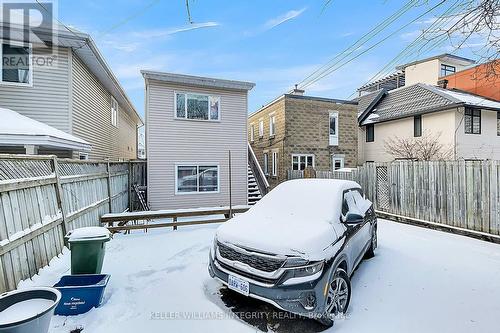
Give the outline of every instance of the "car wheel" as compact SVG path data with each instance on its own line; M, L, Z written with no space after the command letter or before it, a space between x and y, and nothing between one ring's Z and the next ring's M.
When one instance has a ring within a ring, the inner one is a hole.
M325 312L319 320L323 325L332 326L336 317L341 316L345 314L349 305L351 294L351 285L349 277L346 271L341 268L337 268L330 281L325 302Z
M370 259L368 258L373 258L375 255L375 250L377 247L377 229L378 228L374 227L372 233L370 245L367 250L365 254L365 258Z

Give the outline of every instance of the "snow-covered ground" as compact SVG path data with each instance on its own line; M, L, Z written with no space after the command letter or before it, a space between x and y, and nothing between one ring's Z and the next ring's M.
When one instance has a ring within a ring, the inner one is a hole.
M83 327L83 333L163 332L172 331L195 332L254 332L258 329L282 332L294 331L298 332L319 331L324 329L312 320L293 318L259 301L251 300L228 291L207 275L208 254L216 225L181 227L178 231L162 230L138 231L130 235L117 235L108 243L103 271L112 275L106 291L104 305L81 316L69 317L53 316L50 333L69 333L76 328ZM498 332L500 321L500 246L473 239L387 221L379 220L379 247L375 258L363 262L352 278L353 294L347 318L336 322L332 332ZM55 259L32 280L21 282L20 287L54 284L61 275L69 274L69 251Z

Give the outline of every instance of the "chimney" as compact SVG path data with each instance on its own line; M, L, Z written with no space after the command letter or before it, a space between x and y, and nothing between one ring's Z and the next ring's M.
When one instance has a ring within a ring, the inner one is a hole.
M444 88L442 89L447 89L448 80L447 79L443 79L441 80L440 80L437 82L439 87Z
M295 88L289 93L293 95L298 95L303 96L305 92L305 90L299 89L298 90L298 86L299 85L295 84Z

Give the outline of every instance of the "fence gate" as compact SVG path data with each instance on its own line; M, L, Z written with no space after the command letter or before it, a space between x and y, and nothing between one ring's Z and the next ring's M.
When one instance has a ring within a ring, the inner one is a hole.
M376 205L377 209L387 211L390 209L390 199L388 175L388 170L387 166L376 166Z

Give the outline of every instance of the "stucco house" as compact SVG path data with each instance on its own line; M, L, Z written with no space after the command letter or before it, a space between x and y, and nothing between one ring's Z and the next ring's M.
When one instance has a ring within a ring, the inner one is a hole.
M500 102L466 92L454 89L445 89L441 87L420 83L388 91L383 89L361 97L359 101L359 123L360 127L359 150L360 163L369 162L386 162L399 158L387 150L387 142L396 139L421 140L425 136L433 138L446 152L446 159L464 159L468 160L487 159L500 159Z
M141 70L145 82L146 142L146 153L148 160L147 178L148 194L151 210L163 209L228 206L230 202L234 205L246 205L248 201L248 171L247 118L248 91L254 87L254 83Z
M60 26L56 30L44 35L42 30L34 39L31 32L25 33L27 29L21 26L9 25L4 22L0 24L2 32L9 31L9 39L4 35L1 43L0 52L3 64L0 77L0 108L8 109L76 137L91 145L91 150L59 145L53 140L50 146L40 146L36 144L25 145L26 138L17 142L11 137L0 142L0 153L9 153L54 154L62 157L88 159L137 159L137 128L143 125L142 120L92 39L89 35L75 30Z
M291 93L282 95L249 116L248 121L248 140L272 189L281 182L287 180L289 170L303 170L307 167L312 167L317 170L328 171L335 170L346 167L357 167L357 102L303 95L304 90L294 89Z

